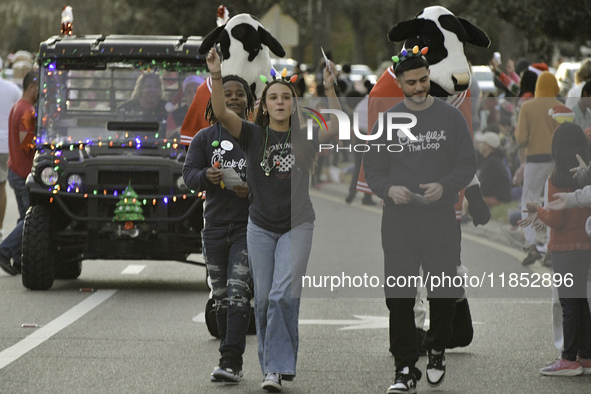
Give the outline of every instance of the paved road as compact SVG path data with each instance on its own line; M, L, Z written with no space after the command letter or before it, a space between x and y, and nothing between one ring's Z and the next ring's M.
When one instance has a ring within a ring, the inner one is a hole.
M85 261L81 278L75 281L57 281L50 291L34 292L23 289L19 279L0 274L0 393L260 393L260 371L256 355L256 338L249 335L245 359L245 378L238 386L218 386L208 382L208 375L217 361L217 341L210 337L201 316L207 297L204 268L172 262L136 261ZM543 287L526 289L501 287L497 276L524 273L530 277L534 272L521 267L518 258L477 237L465 236L463 243L463 260L474 277L493 275L495 285L469 290L475 333L474 342L467 348L450 351L447 358L448 372L445 383L438 389L429 389L424 379L419 384L419 392L481 393L588 393L591 386L591 376L568 378L540 377L538 369L558 355L551 342L549 289ZM297 381L285 383L286 393L384 393L393 378L393 358L388 354L386 309L380 288L361 288L310 288L305 290L301 308L300 347ZM379 232L380 211L356 205L346 206L340 197L315 192L313 199L318 217L308 275L361 277L382 276ZM10 207L5 223L12 223L13 211ZM427 359L421 358L418 367L424 370ZM38 327L22 327L23 323Z

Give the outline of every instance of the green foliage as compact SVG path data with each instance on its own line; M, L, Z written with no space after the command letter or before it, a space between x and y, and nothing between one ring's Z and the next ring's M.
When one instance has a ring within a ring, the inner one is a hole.
M539 36L556 39L571 40L581 36L589 38L591 34L591 25L589 21L591 17L591 0L574 0L557 2L552 0L523 0L517 1L495 0L492 5L498 15L523 31L527 37L534 38Z

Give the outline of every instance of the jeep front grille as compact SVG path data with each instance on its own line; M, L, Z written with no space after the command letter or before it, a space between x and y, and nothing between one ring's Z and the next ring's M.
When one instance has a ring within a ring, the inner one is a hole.
M107 185L114 186L118 185L124 187L130 183L135 187L156 187L159 183L159 173L156 171L132 171L128 172L110 171L99 171L98 178L98 185Z

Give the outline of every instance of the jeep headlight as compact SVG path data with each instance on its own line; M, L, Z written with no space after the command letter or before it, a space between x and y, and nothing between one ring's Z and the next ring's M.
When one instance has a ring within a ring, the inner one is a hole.
M74 189L79 189L82 187L83 181L82 177L78 174L73 174L68 177L67 182L68 187Z
M178 177L176 181L176 185L179 190L184 190L182 191L188 190L187 186L186 186L182 175Z
M58 173L51 167L46 167L41 171L40 178L43 183L48 186L52 186L56 184L58 180Z

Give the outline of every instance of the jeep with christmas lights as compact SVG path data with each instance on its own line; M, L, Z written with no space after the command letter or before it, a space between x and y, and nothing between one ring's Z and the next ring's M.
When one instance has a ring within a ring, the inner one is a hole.
M190 254L201 253L202 197L185 187L182 176L185 148L180 143L179 129L188 105L182 92L188 81L201 83L207 68L204 57L198 54L201 38L176 36L80 36L60 35L41 43L38 58L40 73L34 164L26 182L30 195L30 206L25 219L22 248L22 281L27 289L49 289L56 279L75 279L81 274L81 260L128 259L173 260L203 265L188 258Z

